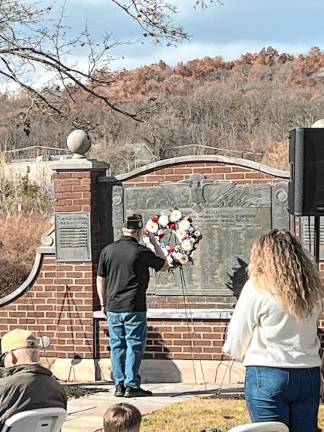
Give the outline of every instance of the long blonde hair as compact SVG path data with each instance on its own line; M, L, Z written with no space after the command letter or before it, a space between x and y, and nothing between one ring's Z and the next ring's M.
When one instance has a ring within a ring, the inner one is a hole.
M251 251L250 263L248 267L249 275L257 289L269 292L276 297L281 307L297 319L301 319L310 316L316 303L317 303L324 297L324 290L320 282L319 272L300 243L292 233L286 230L281 230L275 229L270 232L260 237L254 244Z

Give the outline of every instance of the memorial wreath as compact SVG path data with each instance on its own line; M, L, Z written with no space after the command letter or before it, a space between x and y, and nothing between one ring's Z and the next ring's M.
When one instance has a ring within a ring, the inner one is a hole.
M146 224L146 230L154 235L157 241L166 257L171 269L173 268L180 267L188 263L193 263L193 256L198 244L202 237L201 233L193 224L192 218L190 215L184 216L180 210L176 208L174 209L165 210L158 214L152 216ZM153 247L148 236L143 237L144 244L153 249ZM173 241L174 245L168 244L166 237L167 232L170 232L169 241Z

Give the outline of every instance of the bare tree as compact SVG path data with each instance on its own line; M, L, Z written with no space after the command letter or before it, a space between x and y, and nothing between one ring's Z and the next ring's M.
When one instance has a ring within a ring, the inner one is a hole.
M130 18L136 21L143 32L143 37L151 37L158 43L162 40L167 40L167 45L171 45L185 39L189 39L189 34L180 26L175 25L172 20L172 16L177 12L177 7L169 2L164 0L129 0L125 1L115 0L111 1L118 6L128 14ZM211 4L215 2L214 0L194 0L194 8L207 8L208 4ZM217 3L222 4L220 0L216 0Z
M22 122L26 134L30 133L30 113L33 111L50 113L53 119L65 117L76 111L80 101L76 96L82 93L89 100L101 101L104 106L133 119L142 121L138 112L125 109L109 96L109 89L114 79L112 74L108 74L112 48L119 46L119 42L113 42L107 33L100 43L95 42L86 27L79 35L72 39L69 36L70 30L64 23L64 8L59 11L50 3L45 0L46 7L39 7L43 3L26 0L0 0L0 76L14 83L24 90L30 102L26 107ZM123 10L128 16L139 24L143 37L151 38L155 43L164 41L168 44L174 44L190 37L184 29L174 24L172 18L177 8L164 0L107 0ZM34 73L39 71L49 74L50 84L44 88L40 88L33 81ZM82 57L86 59L86 68L79 65L72 59L76 52L82 50ZM203 8L207 6L206 0L196 0L194 6ZM83 126L76 121L74 126Z

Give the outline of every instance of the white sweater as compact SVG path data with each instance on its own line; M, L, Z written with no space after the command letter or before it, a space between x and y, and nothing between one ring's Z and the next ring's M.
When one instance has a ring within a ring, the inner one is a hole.
M264 366L288 368L316 367L321 365L319 353L320 342L317 336L317 326L320 313L322 309L321 305L316 306L311 317L299 322L280 307L272 295L257 290L250 279L245 285L236 306L229 326L227 339L222 350L236 360L242 362L246 366Z

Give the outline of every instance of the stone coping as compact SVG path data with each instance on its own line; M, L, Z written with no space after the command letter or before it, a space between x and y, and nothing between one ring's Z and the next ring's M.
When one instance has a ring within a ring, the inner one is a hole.
M92 159L82 158L78 159L78 158L74 159L68 159L60 161L57 161L50 165L50 168L54 171L66 171L64 170L73 171L80 171L87 170L85 171L107 170L109 167L109 163Z
M147 314L148 319L189 319L224 319L228 320L232 317L233 309L169 309L165 309L148 309ZM99 320L106 320L105 314L101 311L93 311L93 318Z
M193 155L191 156L184 156L166 159L151 163L133 170L127 173L115 176L118 180L123 181L129 180L137 176L143 175L157 169L185 163L199 162L203 163L208 162L224 163L233 165L237 165L242 167L251 169L262 172L269 175L284 179L289 179L290 175L289 171L280 170L261 163L245 159L233 157L217 155Z

